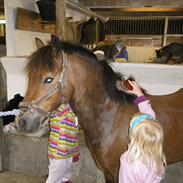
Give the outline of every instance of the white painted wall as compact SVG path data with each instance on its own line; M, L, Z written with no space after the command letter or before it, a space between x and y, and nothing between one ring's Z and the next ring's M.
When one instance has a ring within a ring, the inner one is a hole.
M6 40L7 52L7 56L13 56L11 57L21 56L25 56L29 55L36 49L35 38L36 37L38 37L44 40L45 39L49 39L50 35L49 34L37 33L39 32L24 31L15 29L16 11L16 7L19 7L27 9L34 11L38 11L34 0L27 0L29 1L21 0L5 0L5 8L6 28Z
M27 56L31 54L32 52L36 50L35 37L39 37L40 39L44 41L48 41L50 38L50 34L46 33L42 33L29 31L19 30L15 29L16 11L16 7L19 7L31 10L37 12L38 12L38 9L36 3L34 3L38 0L5 0L5 8L6 28L7 56L16 57L23 56ZM74 17L73 21L77 21L82 19L86 17L86 18L90 18L89 17L82 13L76 11L72 9L67 9L66 12L66 16L70 17L74 16Z
M147 90L148 93L155 95L161 95L170 93L174 92L183 87L183 65L172 65L150 64L145 64L125 63L113 63L112 66L114 70L123 74L126 78L130 76L134 76L136 80L143 88ZM27 58L25 57L5 57L1 59L2 63L8 74L7 75L7 83L8 89L7 87L8 95L8 100L14 97L15 94L19 93L23 96L24 96L26 91L27 85L27 77L24 69L25 65L27 62Z
M24 57L2 57L1 60L1 62L3 66L7 73L7 96L8 100L12 99L14 96L14 95L18 93L24 96L26 91L27 85L27 76L25 72L24 68L27 62L27 59Z
M158 64L154 64L146 63L148 64L138 63L113 63L112 65L114 70L117 72L121 73L127 78L131 75L135 77L136 81L145 89L146 89L149 94L158 95L168 94L176 91L181 88L183 88L183 65L172 65Z
M127 49L129 58L128 60L129 62L138 63L147 63L154 62L154 61L156 57L155 49L159 49L159 47L148 46L144 47L140 46L128 46Z

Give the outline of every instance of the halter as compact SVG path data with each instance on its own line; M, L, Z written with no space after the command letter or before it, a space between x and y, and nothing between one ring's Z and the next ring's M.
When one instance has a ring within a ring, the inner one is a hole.
M41 96L36 100L31 102L21 102L19 106L20 110L20 113L22 114L25 112L20 108L24 109L28 109L27 108L29 109L25 111L28 112L33 113L36 109L39 110L40 110L48 115L49 113L45 111L38 106L54 94L59 91L59 92L63 93L63 91L66 85L66 75L65 75L67 67L67 55L62 51L63 60L62 65L63 63L63 69L61 73L59 81L55 86L54 88L50 90L45 94ZM63 97L62 95L61 102L62 103L63 103L65 99L64 95Z

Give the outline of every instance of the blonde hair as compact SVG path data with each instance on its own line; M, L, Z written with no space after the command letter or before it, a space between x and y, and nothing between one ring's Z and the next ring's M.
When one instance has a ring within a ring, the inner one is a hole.
M157 174L159 175L163 175L165 171L165 167L166 163L165 156L163 152L163 131L161 125L156 120L150 119L144 119L139 123L132 129L131 128L129 132L130 142L128 148L128 156L131 162L133 162L139 159L146 165L149 170L151 169L153 165L152 163L155 161L157 169ZM134 115L130 123L132 123L135 119L143 114L139 113L135 115Z

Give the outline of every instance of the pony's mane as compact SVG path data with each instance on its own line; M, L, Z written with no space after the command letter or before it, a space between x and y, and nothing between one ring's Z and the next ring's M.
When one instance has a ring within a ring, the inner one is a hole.
M30 56L28 59L29 61L26 66L25 68L28 73L34 70L39 67L48 69L49 70L54 71L55 67L55 65L52 60L53 60L53 57L51 45L46 45L48 46L45 46L41 48L40 48L31 55Z
M91 51L83 47L78 45L74 45L67 42L61 42L60 46L59 44L59 48L60 54L62 50L63 51L67 54L72 54L83 58L87 61L94 65L96 67L100 68L102 71L103 80L106 90L108 94L111 99L118 103L130 102L131 103L134 99L135 97L126 93L121 90L117 89L116 84L117 80L118 81L124 80L124 76L119 73L115 73L112 68L110 64L110 63L105 60L101 61L98 61L94 53ZM40 66L40 67L50 69L48 70L54 71L55 67L55 65L53 61L53 51L51 45L47 45L39 49L35 52L29 57L29 61L25 69L29 72ZM131 76L129 79L134 80Z

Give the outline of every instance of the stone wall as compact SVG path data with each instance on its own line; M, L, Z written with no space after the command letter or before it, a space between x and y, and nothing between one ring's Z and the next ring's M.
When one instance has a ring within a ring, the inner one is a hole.
M48 170L47 147L47 137L33 137L20 134L5 133L5 154L4 159L5 163L4 169L22 173L26 175L41 177L48 175ZM94 162L88 149L85 144L83 133L80 133L80 154L81 152L80 158L80 162L73 163L72 179L74 183L86 183L86 179L88 183L104 183L104 179L103 174L96 166Z

